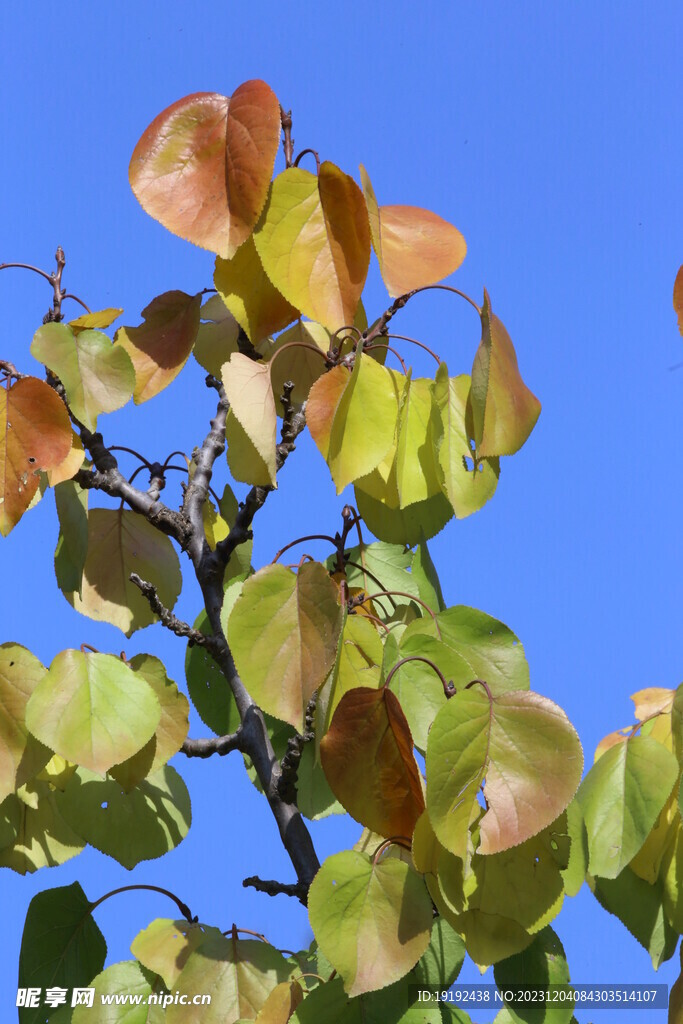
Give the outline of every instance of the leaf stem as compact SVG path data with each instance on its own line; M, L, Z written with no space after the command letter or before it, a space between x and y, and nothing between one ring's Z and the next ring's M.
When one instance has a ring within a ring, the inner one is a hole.
M167 889L153 885L143 884L132 884L118 888L107 893L91 904L89 908L91 913L102 903L111 897L120 893L135 890L146 890L158 892L166 896L176 903L180 911L189 923L195 923L198 919L192 915L188 906L175 895Z
M320 162L319 153L314 149L310 148L306 148L300 152L294 161L293 166L298 168L300 160L307 154L311 154L315 157L317 171L316 172L319 176L320 170Z
M404 658L399 661L391 668L383 685L384 688L388 687L395 673L405 664L411 661L420 661L428 665L436 674L439 678L442 684L445 696L449 698L456 693L455 687L452 681L446 681L445 677L441 671L432 660L422 656L415 655Z
M378 860L381 856L390 846L395 845L399 846L410 851L412 848L412 842L406 837L398 836L386 839L379 845L374 854L372 860L373 866L376 866Z
M416 339L411 337L388 333L386 337L396 340L402 340L417 345L430 354L439 366L442 361L436 352L435 352L425 344ZM371 343L371 347L383 347L385 346L377 345ZM366 352L368 347L366 344L365 348Z
M335 538L329 535L317 534L307 535L296 539L290 542L277 552L272 560L271 564L275 564L286 551L299 544L312 540L323 540L327 541L336 547L337 545Z

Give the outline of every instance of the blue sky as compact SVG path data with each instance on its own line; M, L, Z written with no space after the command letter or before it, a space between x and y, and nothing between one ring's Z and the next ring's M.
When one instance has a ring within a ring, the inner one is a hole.
M166 1L111 5L71 2L55 16L53 4L7 0L0 8L3 49L0 131L3 142L0 261L20 260L50 268L57 243L67 251L66 285L94 307L123 306L130 324L152 297L168 289L198 290L212 284L212 257L172 236L142 212L127 185L127 163L138 136L161 109L190 91L230 92L246 78L263 77L293 112L296 149L313 146L352 174L364 162L381 203L422 204L454 222L468 239L468 256L454 283L479 298L485 285L516 346L523 375L544 404L538 427L519 456L504 461L498 493L482 513L448 526L431 545L448 601L480 607L506 622L525 643L533 688L562 704L579 731L589 761L601 735L632 720L629 694L646 686L675 687L681 680L682 371L670 370L683 356L671 303L673 277L683 258L680 118L682 33L678 3L503 2L290 4L255 1L245 4ZM94 851L25 880L4 871L5 914L0 1003L12 1007L21 927L30 896L43 888L80 880L91 899L130 880L169 886L211 923L251 927L290 949L308 940L305 916L292 902L243 891L242 876L287 877L289 870L267 809L232 756L219 762L178 764L193 796L194 824L188 839L171 855L128 872ZM77 617L57 591L51 567L57 529L52 502L45 500L2 544L2 638L24 643L48 664L58 650L87 641L104 650L121 650L121 633ZM256 526L255 565L263 563L294 534L334 530L342 505L312 444L303 440ZM576 982L655 981L647 953L584 891L555 920ZM107 440L140 448L152 459L199 442L214 404L194 368L159 398L135 411L101 418ZM416 335L438 350L454 372L468 372L478 339L476 316L450 295L420 296L401 315L401 333ZM49 303L49 289L35 276L10 270L0 274L3 338L0 355L28 368L30 341ZM137 930L173 909L160 898L129 894L108 901L96 915L110 945L110 962L124 959ZM128 653L147 650L163 657L173 678L183 681L184 646L154 626L125 644ZM314 828L321 857L352 842L358 830L333 820ZM365 296L371 317L388 304L375 268ZM191 620L198 609L197 591L187 582L178 613ZM676 956L655 978L670 984L676 975Z

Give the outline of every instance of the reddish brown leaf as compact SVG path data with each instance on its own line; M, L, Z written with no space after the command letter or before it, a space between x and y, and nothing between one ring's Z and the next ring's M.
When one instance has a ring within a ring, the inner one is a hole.
M198 333L200 318L201 294L191 296L181 291L169 291L155 298L142 312L144 323L137 327L123 327L117 332L115 341L126 350L134 366L136 377L134 400L138 405L152 398L172 382L180 372L190 355Z
M196 93L179 100L161 113L144 132L133 153L129 171L131 187L144 209L172 232L228 259L251 233L265 202L280 138L279 102L265 82L255 80L243 83L230 98L214 93Z
M320 748L323 767L330 786L337 798L351 815L363 825L386 837L411 836L417 819L425 807L419 771L413 753L413 743L408 724L396 696L385 687L380 690L358 687L347 692L342 698L334 714L330 729L321 742Z
M39 471L53 469L62 464L71 451L72 433L69 417L63 402L50 386L36 378L27 377L15 382L11 388L0 387L0 533L5 537L17 523L31 502L39 486Z
M673 300L673 306L678 318L679 331L683 336L683 264L679 269L674 283Z

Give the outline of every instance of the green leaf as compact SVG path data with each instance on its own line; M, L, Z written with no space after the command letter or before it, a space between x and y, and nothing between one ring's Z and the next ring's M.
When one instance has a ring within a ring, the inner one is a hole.
M586 830L580 805L576 796L567 807L567 833L570 843L569 856L567 866L562 872L566 894L571 897L577 895L585 880L588 869L588 843Z
M333 980L319 985L304 998L291 1019L291 1024L441 1024L441 1016L436 1002L433 1006L411 1004L409 980L404 979L377 992L370 992L351 999L345 992L341 978L334 978ZM472 1024L464 1015L458 1022Z
M276 486L276 429L277 423L275 405L271 384L269 364L256 362L241 353L235 353L222 368L222 376L231 411L238 421L267 469L269 485Z
M437 714L447 701L442 682L432 668L423 661L413 660L405 663L393 674L389 686L398 698L408 721L416 747L424 752L427 746L428 732ZM410 634L406 631L399 642L398 659L419 657L428 659L436 664L448 682L453 682L457 690L463 689L475 677L471 665L451 647L436 638L423 634Z
M273 284L264 269L253 239L249 237L229 261L217 257L214 275L214 283L222 301L250 340L255 345L288 325L299 315L298 308L289 303Z
M393 469L398 507L404 509L416 503L426 501L441 492L441 487L434 448L433 436L436 429L436 419L434 415L434 382L429 379L408 377L405 381L401 400L397 444ZM359 485L364 490L363 484L360 480Z
M556 704L536 693L521 690L491 696L479 686L456 693L435 717L428 739L426 760L427 778L427 807L432 825L441 843L456 856L464 857L471 814L483 781L487 809L480 823L480 854L494 854L524 842L556 819L573 797L580 781L583 761L579 739L564 713Z
M478 456L487 457L514 454L524 445L534 427L541 411L541 404L524 383L520 375L515 351L504 325L492 312L489 297L485 290L481 313L482 327L482 338L473 362L470 396L474 438Z
M40 661L27 649L15 643L0 644L0 803L10 794L34 777L50 759L52 752L28 732L25 722L25 713L27 702L47 671Z
M2 806L7 808L6 814L15 818L17 830L16 837L11 845L0 850L0 867L8 867L20 874L32 873L40 868L56 866L79 854L85 845L63 818L56 804L56 794L47 782L35 780L21 790L19 795L10 795Z
M410 624L402 640L403 649L413 636L426 634L437 637L471 665L473 673L471 679L485 679L493 693L504 693L514 690L529 690L529 669L522 644L511 630L500 621L479 610L460 605L448 609L437 615L436 622L427 617L416 620Z
M111 655L65 650L55 657L47 673L35 688L26 708L26 725L35 736L65 758L102 774L113 765L137 752L154 734L161 718L159 700L146 681L135 673L121 660Z
M235 1021L241 1017L253 1020L276 985L289 980L295 972L292 965L286 961L278 951L267 943L255 940L240 940L233 936L224 936L212 930L204 942L192 952L176 981L174 988L182 995L192 997L198 993L205 993L211 996L211 1006L183 1005L179 1003L168 1007L166 1013L167 1024L223 1024L227 1021Z
M408 973L424 953L429 945L432 922L432 908L428 893L419 875L405 863L395 858L381 859L376 863L361 853L346 851L327 858L312 883L308 898L309 917L318 945L342 977L347 995L353 996L385 987Z
M220 295L213 295L201 306L200 313L201 320L193 350L193 354L198 363L208 372L220 380L222 367L232 354L238 351L238 341L240 330L240 325L226 306Z
M609 879L587 877L587 882L602 907L621 921L631 934L648 952L655 970L672 957L675 951L679 936L667 919L662 904L662 894L659 886L653 886L642 880L627 867L615 878Z
M82 581L88 546L88 491L80 487L71 479L55 485L54 493L60 528L54 559L55 573L58 585L64 594L75 592L81 597Z
M330 727L334 713L345 693L354 688L362 686L371 689L377 687L380 683L383 654L382 640L375 626L365 616L354 614L345 617L336 663L330 676L321 689L316 707L317 732L320 738L327 732Z
M327 463L339 495L349 483L370 473L390 451L394 443L399 406L399 388L394 374L364 354L358 347L351 373L345 366L337 366L317 380L310 389L306 412L307 425L318 448Z
M553 929L548 926L536 935L533 943L520 953L497 963L494 967L494 975L497 986L502 991L519 986L542 988L569 983L570 977L563 945ZM557 1004L512 1004L507 1007L511 1020L517 1024L570 1024L573 1013L574 999Z
M135 373L134 403L140 404L154 397L169 385L180 373L191 353L198 333L200 318L201 294L192 296L177 290L163 293L155 298L142 312L144 323L136 327L121 327L115 335L115 346L125 349L133 365Z
M225 735L236 731L240 724L241 719L232 693L220 668L205 646L196 644L187 648L185 660L185 669L188 692L194 706L204 723L218 735ZM229 584L225 591L223 612L230 611L242 588L242 580L236 579ZM202 610L194 623L194 628L208 634L211 632L206 612Z
M81 598L76 592L69 598L75 609L90 618L117 626L128 636L157 620L147 600L129 578L133 571L155 586L160 600L167 608L172 609L180 592L182 581L179 560L171 540L134 511L98 508L90 511L88 518L88 553L83 572Z
M432 924L430 942L425 952L414 969L415 982L420 988L437 987L442 990L448 989L459 975L465 956L465 945L460 935L441 917L437 917Z
M162 1004L147 1004L151 994L161 992L160 983L152 984L139 964L133 961L126 961L110 965L93 979L90 986L95 990L93 1007L82 1005L75 1007L73 1011L72 1024L164 1024L165 1014ZM111 1003L105 1004L102 999L103 995L113 997ZM116 997L127 997L124 1002L117 1003ZM141 1001L137 1006L133 1001L137 996Z
M106 942L91 913L91 905L78 881L69 885L45 890L33 896L26 915L19 960L19 986L23 988L61 988L68 989L87 986L103 968L107 950ZM20 1024L43 1024L48 1009L44 1006L34 1008L24 1007L19 1010Z
M150 971L161 976L168 989L173 989L177 980L190 954L204 942L208 936L220 934L217 929L205 926L197 922L190 923L186 920L156 919L136 936L131 945L131 953Z
M615 879L643 845L673 788L679 773L678 762L673 754L651 737L636 736L610 748L592 767L581 785L578 796L587 829L589 852L589 870L592 875Z
M108 336L98 330L84 330L76 334L65 324L53 322L43 325L34 336L30 352L63 382L70 408L77 419L91 431L96 431L98 414L112 412L124 406L132 396L136 381L135 371L129 355L121 346L113 345Z
M417 546L413 554L411 564L411 575L417 584L420 598L435 612L444 611L446 607L437 572L428 549L427 542L422 540Z
M239 672L252 697L265 711L291 724L299 731L303 730L305 708L309 699L322 683L334 664L343 621L337 586L320 563L307 562L295 573L278 564L265 567L246 581L228 621L228 640Z
M355 182L332 163L326 161L321 164L318 177L300 168L288 168L273 180L268 202L254 235L254 241L265 270L273 284L303 314L332 331L353 323L367 274L370 254L370 234L362 194Z
M468 400L470 393L471 379L468 374L449 379L447 365L442 362L437 371L434 389L434 399L438 415L438 425L434 431L434 443L438 456L438 464L442 489L451 504L457 518L464 518L478 510L491 498L496 489L500 471L498 457L475 459L469 441L473 430L468 424Z
M214 93L196 93L185 97L165 109L148 127L136 145L129 167L130 184L143 209L176 235L229 258L249 236L263 208L280 140L280 113L278 99L265 82L252 80L241 84L230 98Z
M165 766L127 793L114 780L101 778L86 768L79 768L63 792L57 795L57 806L72 829L86 841L130 870L142 861L159 857L178 846L189 830L191 819L190 799L183 780L173 768Z
M405 592L416 597L420 597L418 581L413 576L410 570L412 557L403 544L393 544L379 541L373 543L354 546L347 553L348 560L346 570L347 582L350 587L360 587L369 595L381 590ZM377 598L375 604L389 614L393 606L388 598ZM400 604L410 600L410 598L394 596L394 603ZM327 563L331 570L336 556L331 556Z
M411 837L417 819L425 808L420 774L413 752L413 745L407 721L394 694L386 688L376 689L357 687L345 693L335 711L330 728L320 743L320 753L325 775L335 796L357 821L385 837Z
M158 698L161 710L161 716L154 734L146 744L129 759L110 768L109 773L128 792L144 778L157 772L180 750L189 730L189 703L186 697L168 677L163 663L157 658L147 654L138 654L129 662L130 668L144 679Z

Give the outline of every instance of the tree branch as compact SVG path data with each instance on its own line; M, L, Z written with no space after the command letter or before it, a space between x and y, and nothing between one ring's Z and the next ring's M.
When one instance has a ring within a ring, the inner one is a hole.
M304 745L314 739L314 722L317 697L317 691L307 704L305 719L305 725L303 734L298 733L289 738L286 752L282 759L280 766L280 776L278 782L278 793L284 801L295 803L297 796L297 785L298 771L303 751Z
M208 543L206 539L203 522L203 509L209 490L214 464L219 455L225 450L225 427L229 404L222 383L210 374L206 377L206 386L215 389L220 396L215 417L211 420L210 429L200 448L192 453L196 468L194 474L185 491L183 503L183 512L192 530L191 548L190 555L196 567L207 559Z
M188 757L208 758L215 753L222 757L235 750L242 750L242 732L239 728L235 733L229 734L219 737L215 737L196 739L187 738L179 750Z
M215 637L207 635L176 617L160 600L156 589L152 583L142 580L138 573L131 573L129 578L140 590L148 602L153 612L157 615L164 626L180 637L189 639L191 645L195 644L206 648L211 652L216 646Z
M264 880L256 876L251 876L243 880L243 887L252 887L259 891L272 896L283 894L293 897L297 897L305 906L307 902L308 887L304 887L299 883L293 884L283 883L273 880Z

